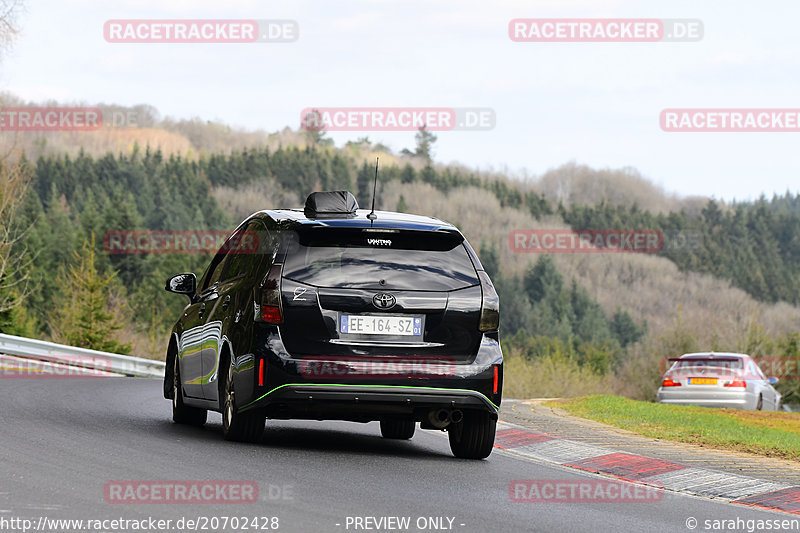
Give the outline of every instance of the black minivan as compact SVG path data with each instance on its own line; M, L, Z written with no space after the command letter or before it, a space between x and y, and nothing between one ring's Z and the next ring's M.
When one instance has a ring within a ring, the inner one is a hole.
M454 226L434 218L390 212L362 210L348 191L311 193L304 208L260 211L243 221L217 253L199 281L193 273L178 274L167 281L166 291L188 295L190 301L171 332L163 394L172 401L175 423L204 425L208 410L222 412L225 439L259 442L267 419L379 421L383 438L411 439L418 421L422 429L447 430L452 451L456 457L479 459L489 456L493 446L503 379L503 359L498 337L499 301L491 281L470 245Z

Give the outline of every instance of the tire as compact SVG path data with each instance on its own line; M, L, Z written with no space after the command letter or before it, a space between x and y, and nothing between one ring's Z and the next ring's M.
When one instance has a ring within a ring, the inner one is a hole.
M380 429L383 438L392 439L407 440L412 438L415 432L416 426L416 422L413 420L380 420Z
M220 397L223 422L223 435L226 440L240 442L258 443L262 438L265 426L266 416L257 410L240 413L236 412L234 383L233 382L233 366L229 363L225 374L224 385Z
M759 411L763 409L763 399L762 395L759 395L758 400L756 406L756 410L760 410Z
M496 420L491 418L488 413L477 411L464 411L464 420L455 427L452 425L448 427L448 433L451 450L455 457L467 459L483 459L489 456L493 448L496 429Z
M180 376L180 367L177 353L174 357L172 401L172 411L174 423L195 426L202 426L206 423L207 417L207 409L193 407L185 405L183 400L182 383Z

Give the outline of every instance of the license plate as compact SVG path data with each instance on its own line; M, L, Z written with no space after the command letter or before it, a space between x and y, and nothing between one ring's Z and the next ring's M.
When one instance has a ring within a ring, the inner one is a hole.
M717 385L717 378L689 378L688 384L693 385Z
M385 316L363 315L341 315L340 320L340 333L347 334L385 335L422 336L422 317Z

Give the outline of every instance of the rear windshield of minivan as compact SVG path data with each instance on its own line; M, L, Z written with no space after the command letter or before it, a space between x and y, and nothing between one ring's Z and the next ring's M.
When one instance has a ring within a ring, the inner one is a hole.
M452 232L407 231L383 232L366 231L362 229L316 228L297 235L288 246L283 272L284 277L313 286L336 288L362 288L396 290L448 291L480 284L477 274L464 245L462 235Z

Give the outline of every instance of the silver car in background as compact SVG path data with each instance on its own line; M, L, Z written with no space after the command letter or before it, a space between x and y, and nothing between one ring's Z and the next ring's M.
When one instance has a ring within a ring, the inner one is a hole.
M781 396L772 386L779 380L774 377L767 378L752 358L747 354L706 352L685 354L678 358L668 360L673 363L664 374L662 384L657 393L658 403L734 408L738 409L778 411L782 409Z

